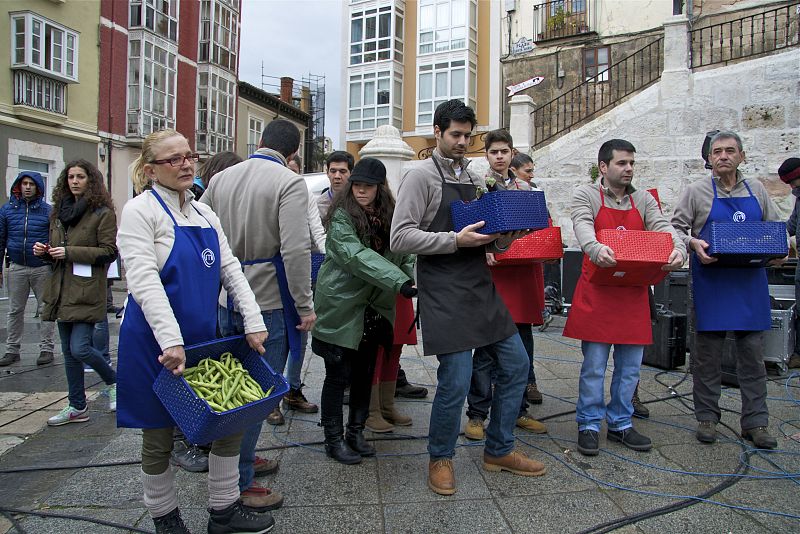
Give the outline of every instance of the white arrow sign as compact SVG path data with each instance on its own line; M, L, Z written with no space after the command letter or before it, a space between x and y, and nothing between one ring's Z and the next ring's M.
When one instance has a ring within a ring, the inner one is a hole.
M520 83L510 86L506 86L509 92L508 97L512 96L518 92L537 85L543 81L545 77L534 77L530 79Z

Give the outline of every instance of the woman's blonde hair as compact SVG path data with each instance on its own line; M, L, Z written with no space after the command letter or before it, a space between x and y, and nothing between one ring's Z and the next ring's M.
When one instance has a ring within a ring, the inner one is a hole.
M173 129L165 129L159 131L151 132L143 141L141 153L134 162L131 180L132 179L134 190L137 194L143 192L147 187L151 185L151 180L144 174L144 165L155 159L156 148L158 144L165 140L175 136L185 137L180 133Z

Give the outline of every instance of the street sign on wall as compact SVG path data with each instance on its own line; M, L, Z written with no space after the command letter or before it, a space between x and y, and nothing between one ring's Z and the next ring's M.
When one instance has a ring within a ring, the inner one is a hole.
M510 86L506 86L509 92L507 96L510 97L519 92L529 88L537 85L543 81L545 77L537 76L539 77L534 77L520 83Z

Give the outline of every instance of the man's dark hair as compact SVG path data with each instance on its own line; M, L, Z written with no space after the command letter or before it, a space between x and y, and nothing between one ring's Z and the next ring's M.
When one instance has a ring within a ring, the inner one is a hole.
M276 151L285 157L287 157L298 150L301 136L300 132L296 126L288 120L280 119L276 119L267 124L261 136L260 147L272 149Z
M533 162L532 158L528 154L519 153L511 159L510 168L518 169L527 164L532 164Z
M620 139L612 139L603 143L600 148L598 154L598 163L602 162L608 165L613 158L613 150L636 153L635 147L628 141Z
M491 145L498 142L505 143L513 150L513 141L512 137L508 131L504 129L498 129L490 131L486 134L484 138L484 142L485 150L488 151Z
M339 162L343 162L347 164L349 171L353 170L355 163L353 155L345 151L338 150L331 153L327 158L325 162L326 169L329 167L331 163Z
M460 99L453 99L440 104L435 110L433 122L434 126L438 126L442 133L448 129L452 121L461 122L469 122L474 129L477 122L474 110L468 106Z

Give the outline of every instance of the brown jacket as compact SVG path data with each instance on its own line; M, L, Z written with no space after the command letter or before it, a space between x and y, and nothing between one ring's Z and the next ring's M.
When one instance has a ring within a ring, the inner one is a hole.
M50 223L50 243L51 247L66 246L66 260L55 260L48 255L43 256L46 260L52 262L52 274L45 287L42 319L48 321L88 322L93 323L102 321L106 315L107 273L108 264L117 258L116 236L116 217L114 211L107 208L102 208L92 211L87 211L75 227L70 227L67 232L60 220L56 219ZM91 266L91 277L84 277L74 274L74 264L87 264Z

